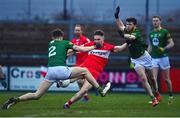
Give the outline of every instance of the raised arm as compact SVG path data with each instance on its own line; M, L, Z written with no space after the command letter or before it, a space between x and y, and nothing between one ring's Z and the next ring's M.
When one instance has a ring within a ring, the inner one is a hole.
M118 32L121 37L126 39L127 40L135 40L136 37L135 36L130 34L127 34L123 31L125 30L125 26L122 21L119 17L120 12L120 8L119 5L116 9L115 13L114 14L116 22L117 25L119 30L118 31Z
M120 9L119 5L116 9L115 13L114 14L116 23L119 29L119 30L124 31L125 26L124 25L122 21L119 17Z

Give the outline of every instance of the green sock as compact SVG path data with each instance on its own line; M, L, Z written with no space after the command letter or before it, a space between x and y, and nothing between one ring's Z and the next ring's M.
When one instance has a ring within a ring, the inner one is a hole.
M20 100L19 98L15 98L15 102L17 103L21 101Z
M100 92L102 91L102 87L99 86L97 89L99 93Z
M154 96L150 96L152 100L156 98Z

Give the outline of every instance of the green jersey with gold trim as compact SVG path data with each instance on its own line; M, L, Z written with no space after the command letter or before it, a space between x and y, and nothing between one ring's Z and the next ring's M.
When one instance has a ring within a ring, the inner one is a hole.
M135 58L134 59L138 58L142 55L143 55L147 47L147 46L141 35L141 33L139 29L137 28L136 27L133 31L129 32L128 33L125 29L125 33L135 36L135 40L132 40L128 46L131 58Z
M167 44L168 39L172 37L171 36L169 32L167 32L169 31L163 28L162 28L158 30L152 30L149 35L150 42L152 47L152 49L151 53L150 53L153 58L157 58L164 57L168 56L168 53L166 49L164 52L163 52L159 50L159 46L160 47L164 48Z

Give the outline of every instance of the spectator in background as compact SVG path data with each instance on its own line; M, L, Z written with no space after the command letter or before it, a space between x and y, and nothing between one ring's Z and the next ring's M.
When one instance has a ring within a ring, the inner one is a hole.
M1 85L5 88L7 88L7 84L5 80L5 78L3 72L1 64L0 66L0 81Z
M119 29L119 33L121 37L125 39L128 44L128 46L131 58L131 61L134 65L134 69L141 79L142 84L146 90L152 101L152 105L153 107L157 105L159 103L157 99L161 98L160 94L159 94L156 81L152 71L152 64L151 59L152 59L148 52L146 51L146 47L147 47L144 40L142 38L140 30L137 27L137 21L134 17L130 17L126 19L126 25L125 27L122 21L119 17L120 7L118 6L114 15L115 17L116 23ZM153 93L150 84L148 83L148 79L152 79L151 80L154 86L154 90L156 91L156 97ZM148 72L150 76L151 77L147 78L146 72Z
M161 18L158 16L153 16L152 19L153 29L150 33L149 36L150 42L148 48L148 53L149 51L152 57L153 71L153 72L155 76L157 82L157 78L159 69L159 67L161 71L167 85L168 91L169 91L169 95L168 104L172 104L173 100L173 95L172 84L170 78L170 71L169 73L170 68L170 64L168 54L168 50L174 46L174 43L172 38L168 30L162 27L161 24Z

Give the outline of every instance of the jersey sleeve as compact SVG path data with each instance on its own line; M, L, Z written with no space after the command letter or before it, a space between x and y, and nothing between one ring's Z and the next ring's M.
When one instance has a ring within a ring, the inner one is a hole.
M76 40L74 38L70 41L74 44L75 44Z
M140 31L135 31L137 32L132 32L134 33L130 34L136 37L135 39L139 39L141 36L141 35Z
M167 29L166 31L166 39L168 39L172 38L171 35Z
M67 43L67 47L70 49L72 49L74 45L72 42L68 41Z
M113 52L115 47L115 45L109 44L108 46L110 51Z

